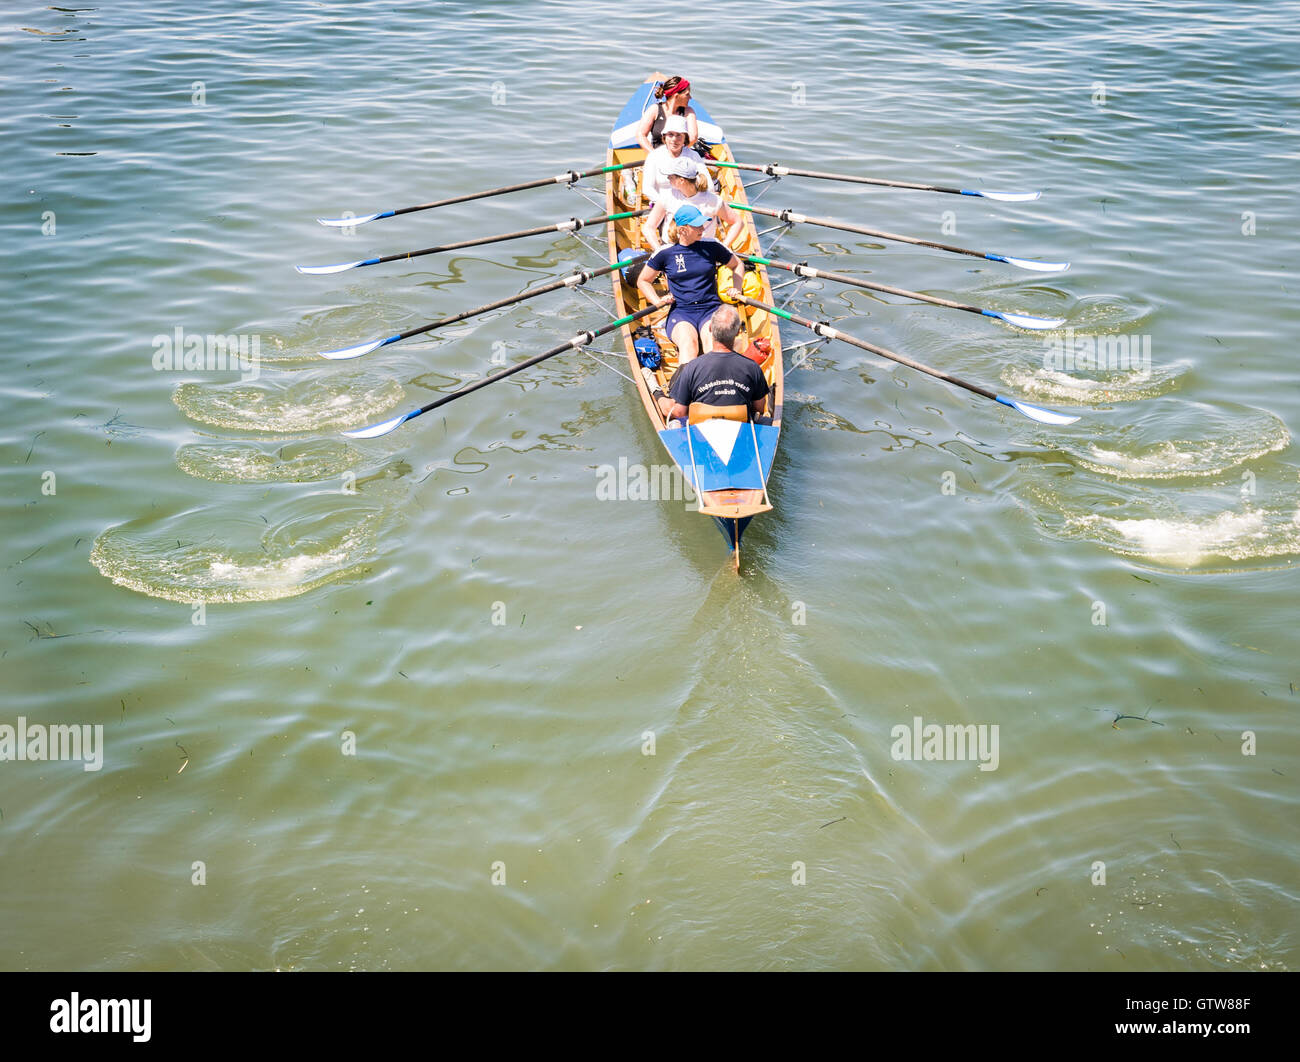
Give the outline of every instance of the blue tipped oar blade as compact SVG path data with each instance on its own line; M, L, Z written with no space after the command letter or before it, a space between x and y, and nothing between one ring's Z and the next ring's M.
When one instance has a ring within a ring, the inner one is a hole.
M332 360L347 360L365 355L380 347L395 341L399 337L397 335L345 348L318 352L320 357Z
M999 395L994 397L997 402L1015 409L1027 417L1041 423L1056 425L1066 425L1078 421L1080 417L1063 414L1025 402Z
M1023 269L1044 272L1058 272L1068 270L1070 262L1056 263L1042 262L1015 257L995 254L984 255L987 259L1006 263Z
M1021 193L1012 193L988 191L962 189L960 194L986 198L1002 202L1025 202L1037 200L1041 195L1040 191Z
M419 411L408 412L388 420L363 428L345 431L342 434L348 437L363 439L373 438L388 434L409 419L415 416Z
M378 263L378 258L369 259L337 264L318 266L294 266L299 273L310 275L318 275L338 273L358 267Z
M317 218L318 223L324 226L335 227L351 227L368 223L378 219L394 216L394 211L387 211L364 216L335 218Z
M1045 318L1028 315L996 311L985 311L986 315L999 319L1016 327L1033 330L1049 330L1058 328L1065 324L1065 319Z

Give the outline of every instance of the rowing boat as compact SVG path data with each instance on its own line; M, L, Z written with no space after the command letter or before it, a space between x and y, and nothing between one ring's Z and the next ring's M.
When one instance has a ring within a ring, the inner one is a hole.
M692 406L688 426L669 427L651 394L655 387L666 392L678 363L676 349L662 329L662 318L651 327L662 358L658 368L644 367L636 349L632 325L621 328L627 355L643 406L668 455L698 499L698 511L714 519L727 542L739 571L741 538L754 516L773 509L767 486L779 439L783 396L783 355L775 319L763 309L738 306L745 326L736 348L740 350L761 339L770 350L761 366L769 386L769 417L757 422L726 419L708 406ZM608 146L607 167L642 162L647 154L636 139L641 116L654 104L654 91L663 78L655 73L633 93L617 118ZM641 195L639 166L606 173L606 215L637 211L651 204ZM698 101L692 101L698 124L701 156L718 162L735 163L724 133ZM638 217L610 220L606 227L611 265L645 245ZM633 273L626 269L611 273L617 316L621 318L649 306L633 281ZM718 169L722 198L739 206L749 202L737 169ZM747 234L735 247L738 253L761 254L753 216L743 211L738 214ZM770 304L773 296L765 268L757 267L757 286L748 280L745 293Z
M355 439L378 438L425 414L571 350L581 350L602 336L621 331L640 400L675 468L694 496L697 511L717 521L739 571L741 538L755 516L773 510L768 488L780 432L784 389L782 348L777 318L807 329L821 341L838 341L1010 408L1040 424L1067 426L1080 418L1007 396L846 333L828 321L807 318L774 304L766 267L785 269L799 278L819 278L994 318L1014 328L1039 331L1059 328L1066 320L971 305L762 256L754 214L774 216L786 225L798 223L843 230L987 260L1041 273L1068 270L1069 262L1049 262L932 242L787 210L775 211L751 206L738 172L756 169L775 179L785 175L914 189L1009 202L1037 200L1039 192L995 192L796 169L773 163L762 166L736 164L723 132L698 102L694 102L701 142L694 145L716 173L715 185L739 216L742 236L731 243L738 258L754 267L733 299L744 325L735 348L760 362L769 387L770 415L750 421L748 406L716 407L692 403L686 424L667 423L652 395L669 389L679 356L660 326L666 310L647 301L635 285L635 272L647 251L637 219L651 212L641 188L645 152L638 143L638 127L662 75L654 74L631 95L618 117L608 143L606 165L370 214L317 219L326 227L348 228L388 218L555 184L573 187L585 177L604 176L606 216L588 219L571 218L538 227L360 260L320 266L296 266L300 274L321 275L554 232L574 233L587 226L606 225L609 261L602 269L582 270L514 295L385 337L319 353L330 360L348 360L421 334L608 274L612 279L617 318L579 332L565 342L442 395L420 407L342 434ZM725 267L719 274L719 292L732 289ZM664 466L654 469L650 482L663 483Z

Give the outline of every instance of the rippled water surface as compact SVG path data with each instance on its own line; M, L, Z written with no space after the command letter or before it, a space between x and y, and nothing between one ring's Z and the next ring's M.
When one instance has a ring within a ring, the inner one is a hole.
M299 276L292 264L342 262L599 214L600 207L556 186L333 231L312 218L387 209L600 164L612 119L647 71L673 64L662 17L617 4L211 4L194 9L129 1L101 7L7 6L3 173L4 613L0 639L10 693L0 725L100 724L104 765L0 759L0 967L28 969L454 968L1287 969L1300 964L1295 912L1300 817L1296 573L1300 542L1297 386L1295 4L719 3L673 13L679 37L710 41L710 60L682 67L743 160L1044 196L1029 204L786 178L761 191L761 204L986 251L1073 263L1052 275L808 225L780 236L778 255L965 303L1066 319L1048 334L820 280L787 292L799 312L993 390L1081 416L1055 428L840 343L816 349L790 375L770 513L750 528L739 579L712 524L673 501L602 500L602 476L663 458L611 340L533 368L371 442L338 434L418 405L606 321L605 285L540 297L340 363L315 356L514 294L601 256L558 233L325 276ZM997 727L997 759L898 759L914 723ZM226 336L259 354L251 364L220 360Z

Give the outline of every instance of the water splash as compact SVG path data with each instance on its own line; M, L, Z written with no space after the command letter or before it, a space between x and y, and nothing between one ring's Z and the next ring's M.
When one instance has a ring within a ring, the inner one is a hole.
M336 477L358 465L363 456L357 448L343 441L319 440L268 447L247 443L209 444L186 444L177 451L176 461L181 470L194 477L224 483L310 482Z
M333 371L299 380L276 379L224 384L185 383L177 388L172 401L191 419L217 427L283 433L331 431L360 426L397 405L405 395L402 386L391 378L359 371L347 372Z
M1189 367L1180 363L1147 369L1091 370L1092 375L1086 376L1051 368L1008 365L1002 371L1001 378L1017 396L1071 405L1104 405L1158 397L1177 389L1182 375Z
M185 603L228 603L275 600L300 595L323 585L365 572L365 560L374 554L386 509L354 509L333 511L266 529L256 541L239 544L237 530L226 536L218 533L212 516L197 511L145 529L122 525L107 529L96 540L89 560L116 584L150 596ZM204 533L203 541L186 541L186 531Z
M1290 435L1284 423L1272 414L1258 410L1241 412L1221 408L1211 411L1205 433L1199 438L1167 438L1154 442L1145 441L1152 435L1163 431L1160 423L1124 424L1104 443L1075 444L1066 439L1059 447L1079 465L1092 471L1120 479L1162 480L1189 477L1210 477L1285 448L1290 442ZM1179 430L1185 431L1183 412L1179 410Z
M1122 483L1080 484L1078 476L1040 465L1040 474L1050 473L1051 481L1030 484L1025 490L1043 528L1061 539L1089 541L1115 553L1157 565L1205 571L1222 570L1224 561L1243 562L1285 558L1288 566L1300 553L1300 495L1294 486L1268 492L1266 504L1227 489L1202 491L1141 487Z

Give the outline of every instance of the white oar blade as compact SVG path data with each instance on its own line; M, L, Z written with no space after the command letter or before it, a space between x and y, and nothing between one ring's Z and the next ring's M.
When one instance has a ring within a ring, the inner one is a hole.
M1065 324L1065 319L1056 319L1044 318L1028 315L1003 312L996 312L995 316L1004 321L1016 327L1032 330L1052 330L1060 327Z
M342 434L348 437L362 439L374 438L388 434L414 415L412 411L385 421L363 428L345 431Z
M1023 269L1042 272L1058 272L1068 270L1070 263L1066 262L1053 263L1036 261L1010 256L998 255L993 258Z
M320 357L332 360L346 360L363 356L386 344L390 339L381 339L350 347L318 352Z
M352 269L365 263L359 260L351 262L319 266L295 266L296 271L302 274L315 275L333 274Z
M982 197L1001 202L1027 202L1037 200L1041 195L1040 191L1021 193L1011 193L987 191L975 191L974 194Z
M1027 417L1041 423L1053 425L1067 425L1079 421L1079 417L1064 414L1025 402L1003 396L996 396L996 401L1015 409Z
M388 214L376 213L370 215L354 217L330 218L316 218L319 224L330 227L351 227L368 223Z

